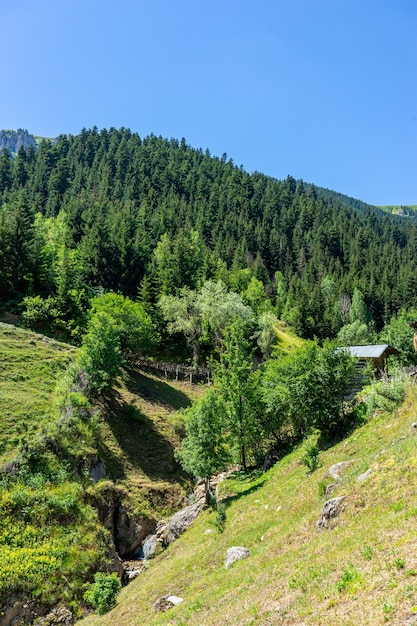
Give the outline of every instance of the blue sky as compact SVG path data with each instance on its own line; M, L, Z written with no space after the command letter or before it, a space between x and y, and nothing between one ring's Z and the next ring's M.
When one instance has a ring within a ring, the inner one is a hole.
M280 179L290 175L374 204L417 204L417 2L413 0L11 0L0 0L0 86L0 129L26 128L32 133L50 137L63 133L76 134L83 128L127 127L143 136L152 133L166 137L185 138L190 145L220 156L225 153L247 171L260 171Z

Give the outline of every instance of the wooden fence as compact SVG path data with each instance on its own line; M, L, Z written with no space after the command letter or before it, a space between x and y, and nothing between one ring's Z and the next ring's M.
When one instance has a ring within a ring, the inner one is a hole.
M139 358L129 358L129 364L133 366L154 370L164 373L165 378L171 378L176 380L183 379L188 379L191 385L195 382L206 382L208 385L211 381L211 369L204 367L194 367L183 364L178 364L170 362L156 361Z

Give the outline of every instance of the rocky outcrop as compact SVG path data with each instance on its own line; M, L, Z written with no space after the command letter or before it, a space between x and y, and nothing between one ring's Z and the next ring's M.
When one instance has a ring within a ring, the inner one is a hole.
M37 147L36 141L33 135L29 134L27 130L21 129L16 130L18 131L8 130L0 130L0 151L4 149L8 149L12 153L17 153L22 146L26 149L30 146Z
M183 602L183 598L173 595L168 594L158 599L154 604L154 608L155 612L164 612L171 608L180 604Z
M0 606L0 626L11 626L15 624L29 624L37 617L42 614L39 607L32 601L28 601L19 596L10 596L6 605Z
M235 546L228 549L226 553L225 564L225 568L228 569L232 566L235 561L243 559L249 557L250 552L246 547Z
M328 526L329 522L332 518L336 517L342 509L342 503L346 496L340 496L331 499L325 502L320 516L316 524L318 530L320 531L324 529Z
M122 559L134 558L146 537L155 532L156 526L156 521L151 518L137 516L131 511L127 507L125 503L126 495L126 491L122 488L115 485L110 481L104 481L99 483L94 491L90 496L91 503L97 511L102 525L111 532L112 537L116 551Z
M26 624L32 624L35 620L36 626L72 626L74 623L74 617L72 612L68 609L64 607L56 607L49 612L43 607L38 606L34 601L23 600L19 597L12 597L6 606L0 607L0 626L20 626Z
M44 617L36 621L36 626L72 626L74 623L74 618L72 612L64 607L60 607L54 609Z
M142 545L142 557L147 559L156 555L161 549L165 548L182 534L193 522L205 506L205 500L201 499L195 503L190 505L179 511L166 523L160 522L154 534L147 536Z

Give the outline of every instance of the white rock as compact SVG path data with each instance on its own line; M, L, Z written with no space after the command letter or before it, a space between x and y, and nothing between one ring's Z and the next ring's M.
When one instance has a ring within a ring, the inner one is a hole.
M167 596L167 601L176 606L182 603L185 600L182 598L174 595L171 595Z
M225 568L228 569L235 561L241 559L246 558L250 555L250 551L247 548L235 546L228 549L226 553Z

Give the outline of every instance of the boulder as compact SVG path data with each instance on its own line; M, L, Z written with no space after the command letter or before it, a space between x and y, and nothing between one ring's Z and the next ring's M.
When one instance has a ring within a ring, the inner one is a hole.
M243 559L249 557L250 553L248 549L244 547L235 546L228 549L226 553L225 568L228 569L235 561Z
M340 480L341 476L340 475L343 470L349 465L353 462L351 461L343 461L333 465L329 468L327 473L334 479L336 480Z
M158 599L154 604L154 608L155 612L162 612L166 611L171 608L178 605L183 602L183 598L174 595L168 594Z
M326 528L330 520L331 519L337 516L341 509L341 504L345 498L345 496L340 496L331 499L325 502L319 519L316 524L318 530L320 531Z
M156 534L156 540L161 542L164 547L166 547L181 535L191 524L196 518L204 507L204 501L200 501L188 506L174 514L167 524L161 527Z

